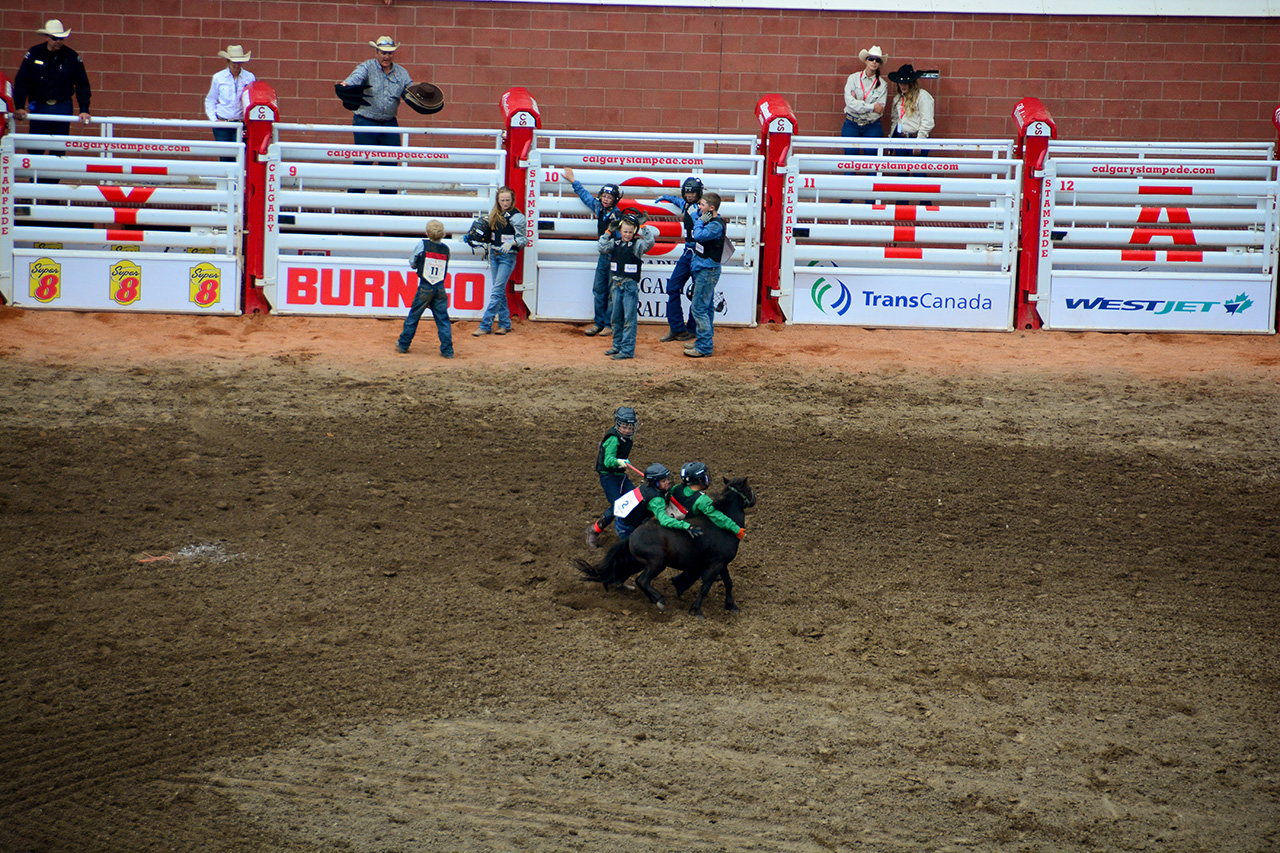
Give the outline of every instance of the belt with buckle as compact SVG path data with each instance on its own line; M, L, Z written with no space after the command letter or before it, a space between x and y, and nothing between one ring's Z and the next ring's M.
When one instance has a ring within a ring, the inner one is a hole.
M46 99L44 103L47 105L55 105L61 102L61 99Z

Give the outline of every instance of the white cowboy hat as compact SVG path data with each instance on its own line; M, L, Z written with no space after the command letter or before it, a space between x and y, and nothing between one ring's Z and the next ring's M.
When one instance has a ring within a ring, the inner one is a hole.
M38 29L37 33L60 39L66 38L71 34L71 30L64 28L61 21L57 19L50 19L45 22L44 28Z
M251 52L245 52L241 45L234 45L228 45L227 50L219 51L218 56L234 63L243 63L251 60Z
M374 47L381 52L391 53L398 49L399 46L391 36L381 36L375 41L370 41L369 45Z
M870 49L861 50L858 55L859 61L866 61L868 56L876 56L881 58L883 66L887 60L887 56L881 48L877 45L872 45Z

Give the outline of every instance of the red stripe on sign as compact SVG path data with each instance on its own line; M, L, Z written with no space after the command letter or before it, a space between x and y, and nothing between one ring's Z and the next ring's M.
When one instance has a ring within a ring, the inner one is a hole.
M1140 185L1138 189L1138 195L1193 195L1193 188L1189 186L1168 186Z
M108 166L102 165L90 164L86 166L86 171L92 173L123 173L125 167L121 166Z
M923 250L919 248L901 248L889 247L884 250L884 255L886 259L921 259Z
M1156 253L1153 251L1139 250L1121 250L1121 260L1126 261L1152 261L1156 260Z
M882 183L873 183L873 191L878 192L906 192L937 193L941 191L941 186L937 184Z
M915 242L915 226L895 226L893 240L896 242Z
M143 231L135 231L112 229L106 229L107 241L134 242L143 241L145 236Z
M929 205L924 207L926 210L935 212L940 210L940 205Z
M901 221L916 221L917 217L917 206L913 205L895 205L894 212L894 219Z
M165 175L169 174L167 167L134 166L130 170L132 174L147 175Z
M114 208L114 223L120 225L137 225L138 209L119 208Z
M883 204L873 204L872 206L873 210L886 210L888 205Z
M1167 257L1169 261L1196 262L1201 262L1203 259L1203 252L1197 251L1167 251Z

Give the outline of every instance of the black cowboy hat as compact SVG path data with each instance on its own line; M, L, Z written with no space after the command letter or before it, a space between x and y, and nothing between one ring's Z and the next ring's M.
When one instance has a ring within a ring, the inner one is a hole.
M896 72L890 72L886 77L891 81L897 83L910 83L918 80L922 78L937 78L939 74L938 70L923 70L917 71L910 63L902 65Z
M370 103L366 97L369 86L365 85L350 85L334 84L335 92L345 108L353 112Z
M443 109L445 101L443 93L440 88L429 83L422 82L413 84L406 89L403 95L403 100L418 113L428 115L436 113Z

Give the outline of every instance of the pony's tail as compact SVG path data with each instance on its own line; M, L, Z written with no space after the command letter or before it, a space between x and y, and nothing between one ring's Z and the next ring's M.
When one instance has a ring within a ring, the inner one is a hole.
M631 574L626 570L633 564L626 539L612 545L599 564L593 564L582 558L576 558L572 561L586 581L601 583L606 586L624 581Z

